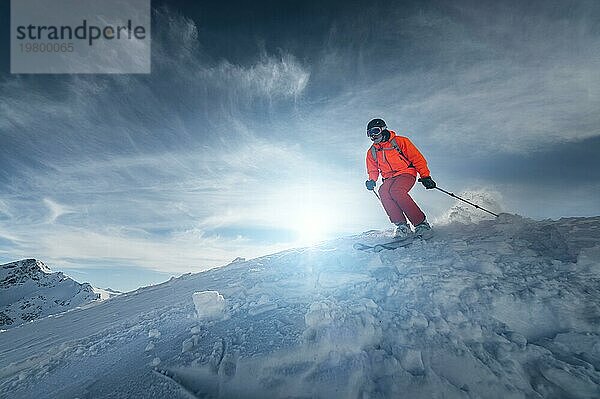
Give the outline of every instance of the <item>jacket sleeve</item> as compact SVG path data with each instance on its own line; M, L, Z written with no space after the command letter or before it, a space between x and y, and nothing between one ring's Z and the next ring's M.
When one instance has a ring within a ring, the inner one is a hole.
M379 176L379 170L378 166L377 161L373 159L370 149L367 151L366 160L366 166L368 175L370 180L372 180L377 181L377 180Z
M430 172L427 165L427 161L417 148L408 138L404 137L403 141L405 146L406 147L402 150L408 159L413 165L421 177L430 177Z

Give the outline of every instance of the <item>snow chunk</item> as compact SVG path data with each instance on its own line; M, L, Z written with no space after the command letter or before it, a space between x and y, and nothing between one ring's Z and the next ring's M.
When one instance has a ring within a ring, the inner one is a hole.
M182 346L182 353L184 353L192 350L194 346L196 338L194 336L183 341Z
M148 337L151 338L160 338L161 334L159 330L155 329L151 329L148 333Z
M422 360L422 356L421 351L412 349L406 349L402 355L400 363L401 363L403 369L413 375L425 375L425 368Z
M220 319L224 316L225 310L225 301L223 296L216 291L204 291L202 292L195 292L192 296L198 318L203 319Z
M583 248L580 253L577 259L577 265L579 268L584 270L595 275L600 275L600 245L595 245L594 247L588 248Z
M334 307L328 303L324 302L316 302L311 304L309 311L305 315L305 322L307 327L315 328L332 324L336 316Z
M269 311L274 310L278 308L277 304L273 302L267 295L262 295L256 303L251 303L250 308L248 312L251 316L256 316Z
M190 331L193 334L199 334L201 331L200 327L196 326L195 326L191 328Z
M329 300L312 303L305 315L305 322L306 328L303 334L307 342L315 342L336 348L336 350L356 350L377 340L381 330L372 313L376 311L371 308L373 301L369 299L364 299L362 304L352 307Z

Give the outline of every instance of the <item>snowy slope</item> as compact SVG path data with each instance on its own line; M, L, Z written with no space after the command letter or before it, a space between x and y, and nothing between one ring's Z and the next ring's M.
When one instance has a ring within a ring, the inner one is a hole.
M600 217L538 221L503 214L500 218L478 224L438 226L435 239L379 254L354 251L354 242L377 242L390 232L371 232L252 260L238 261L222 268L180 278L119 296L93 307L52 316L0 333L0 396L14 398L191 398L195 397L254 398L599 398L600 390ZM204 312L213 317L198 318L193 297ZM218 291L210 294L192 294L205 291Z
M35 259L26 259L19 261L0 265L0 329L13 328L21 324L38 318L65 311L97 300L110 298L111 293L96 289L87 283L81 284L59 272L53 273L44 263Z

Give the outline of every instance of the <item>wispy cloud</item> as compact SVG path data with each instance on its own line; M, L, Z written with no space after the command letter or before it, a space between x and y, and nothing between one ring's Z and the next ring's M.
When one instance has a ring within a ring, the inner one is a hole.
M48 198L44 198L43 202L48 208L50 213L48 218L47 223L54 223L60 216L71 213L76 212L72 208L62 205Z
M5 216L3 237L19 244L12 251L15 257L39 255L53 260L106 258L126 260L130 263L163 270L188 271L192 262L199 269L224 264L233 255L253 256L281 248L281 243L256 245L250 238L241 236L224 238L203 233L218 227L248 225L256 222L252 207L260 202L259 177L272 174L272 162L298 166L303 161L286 153L285 146L274 145L258 138L240 113L262 101L268 106L273 101L296 101L304 92L311 73L289 53L268 54L265 50L252 63L238 64L225 59L214 60L202 53L195 23L166 9L154 10L158 28L153 34L154 80L143 76L110 76L106 77L76 76L53 77L50 82L35 77L12 77L2 82L0 139L4 170L0 209ZM263 225L273 226L275 222L266 220ZM163 86L162 81L177 83Z
M215 68L204 71L202 79L219 81L222 85L235 87L243 92L270 98L285 97L291 97L296 98L302 94L309 80L310 73L297 62L293 56L287 54L281 57L263 55L259 62L249 67L245 67L225 61L221 63Z
M1 213L8 217L12 217L12 213L10 211L8 204L4 201L0 199L0 213Z

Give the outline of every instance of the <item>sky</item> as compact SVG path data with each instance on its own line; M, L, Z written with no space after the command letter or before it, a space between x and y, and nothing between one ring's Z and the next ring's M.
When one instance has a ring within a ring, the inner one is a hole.
M377 199L364 188L366 152L370 145L364 127L371 118L383 117L390 129L410 138L426 157L433 178L441 188L460 194L484 193L493 199L494 211L515 213L536 219L600 215L600 5L599 1L388 1L280 1L232 2L152 1L152 73L147 75L41 75L9 74L9 1L0 3L0 87L0 263L35 257L81 281L125 291L184 273L197 272L225 264L238 257L251 258L325 239L391 226ZM441 223L455 200L438 191L417 186L410 192L433 223Z

